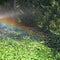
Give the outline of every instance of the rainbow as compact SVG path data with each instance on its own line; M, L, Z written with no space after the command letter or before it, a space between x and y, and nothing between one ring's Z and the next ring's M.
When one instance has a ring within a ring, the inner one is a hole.
M35 32L35 30L31 27L24 26L24 25L18 22L17 21L15 18L2 18L1 20L0 18L0 23L4 23L5 24L10 25L19 29L19 28L23 30L36 36L40 38L44 38L45 36L43 34L39 34Z

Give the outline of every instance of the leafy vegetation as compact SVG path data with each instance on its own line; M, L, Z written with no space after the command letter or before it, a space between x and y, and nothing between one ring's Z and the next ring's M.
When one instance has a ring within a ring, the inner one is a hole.
M24 1L20 0L17 0L16 2L17 4L15 5L19 6L15 8L19 9L19 8L24 12L24 16L23 14L24 18L20 16L20 18L22 22L23 23L28 26L29 26L29 25L33 27L33 26L37 27L36 26L40 28L41 29L46 30L44 31L50 30L55 31L57 33L56 31L58 31L59 34L59 31L57 30L60 30L60 26L59 28L60 24L60 1L58 0L45 0L47 1L43 0L22 0Z
M51 48L48 47L44 45L44 41L39 41L41 42L34 41L27 38L25 38L22 40L16 40L9 38L4 39L0 40L0 59L3 60L55 60L55 57L53 57L53 53L51 49ZM56 58L60 56L60 54L59 52L56 56Z
M60 51L59 53L60 49L60 0L45 0L47 1L43 0L13 0L15 1L10 0L6 1L8 0L2 0L4 1L1 0L0 3L0 5L4 5L6 3L10 3L8 2L12 3L10 5L16 8L17 11L18 9L22 12L24 13L18 17L20 18L18 18L19 20L20 21L27 26L34 27L32 28L36 27L38 29L35 29L40 31L38 31L39 33L42 29L42 33L43 31L47 37L47 40L46 38L44 43L44 41L39 41L41 42L34 41L30 39L28 38L30 37L24 38L25 39L18 41L20 40L15 40L10 38L6 38L5 40L5 38L1 40L0 41L0 55L1 53L0 58L0 60L15 60L13 59L20 60L60 60ZM13 35L18 35L21 33L17 33L13 31L8 31L6 32L13 33ZM46 43L48 44L44 45L45 41ZM55 52L56 52L56 54L54 53ZM19 35L18 37L20 37ZM54 52L53 51L54 50Z
M60 34L60 32L58 30L60 30L60 27L59 26L60 26L60 1L59 0L46 0L46 1L45 0L14 0L12 1L12 0L3 0L3 1L2 0L0 1L0 6L1 4L8 4L10 2L10 4L11 6L10 7L12 8L12 6L15 7L16 9L18 9L24 13L18 17L21 19L22 23L24 23L25 25L27 25L27 26L31 26L31 27L39 27L41 29L45 30L46 32L47 30L52 30L54 33L56 32L57 33ZM31 23L31 22L33 22ZM54 31L55 31L55 32Z

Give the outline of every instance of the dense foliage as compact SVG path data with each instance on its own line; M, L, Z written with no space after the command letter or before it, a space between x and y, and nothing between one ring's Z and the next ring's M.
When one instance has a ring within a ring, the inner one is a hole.
M45 30L50 30L54 32L55 33L59 34L60 33L59 29L60 31L60 0L45 0L47 1L43 0L1 0L0 3L0 5L5 3L8 2L9 3L10 1L11 8L13 6L17 9L19 9L25 13L21 15L20 18L22 22L23 23L28 26L32 26L30 27L36 26L40 28L42 28L40 29L47 31Z
M0 40L0 47L1 45L0 50L0 60L54 60L60 57L60 53L57 53L55 57L54 58L53 53L50 47L49 49L48 47L44 45L44 41L39 42L31 40L27 38L23 38L25 39L18 41L20 40L16 40L9 38L4 39Z
M22 15L25 17L22 17L22 22L25 24L32 26L36 26L43 29L44 30L50 30L54 31L58 33L60 28L59 25L60 27L60 1L58 0L45 0L47 1L43 0L17 0L17 4L18 8L22 9L22 11L26 14Z
M23 60L25 59L25 60L29 59L27 60L53 60L57 59L55 60L60 60L60 53L58 53L60 51L60 0L15 0L13 1L14 0L9 0L8 2L10 2L12 7L12 5L13 5L12 1L16 3L13 3L17 5L14 5L15 8L18 9L24 13L18 17L20 18L19 21L20 19L22 23L28 26L32 27L36 27L40 29L39 32L42 30L42 31L46 32L47 30L48 34L46 34L47 38L46 40L45 38L45 42L48 44L44 45L44 41L42 44L42 42L38 42L32 41L26 38L23 42L19 41L17 43L17 39L16 41L12 39L8 38L7 40L6 38L6 42L3 38L3 40L0 40L1 50L0 48L1 52L1 56L0 54L1 59L5 60L7 56L7 59L9 60L10 57L10 60L15 59L16 59L18 60L19 58ZM1 5L4 4L4 3L8 1L7 0L3 0L3 1L1 0L0 3ZM54 57L51 49L55 50L56 53L57 51L57 54L54 53ZM19 54L18 52L19 50ZM28 41L25 41L26 40ZM50 47L47 47L48 46Z

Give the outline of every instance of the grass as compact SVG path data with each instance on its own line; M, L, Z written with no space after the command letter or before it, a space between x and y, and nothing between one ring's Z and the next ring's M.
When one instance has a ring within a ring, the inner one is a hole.
M0 60L55 60L53 56L53 54L51 48L48 47L44 45L44 41L37 42L37 41L30 40L29 38L25 38L22 40L16 40L9 38L4 39L0 40ZM56 58L59 57L60 57L60 56L59 52L56 56Z

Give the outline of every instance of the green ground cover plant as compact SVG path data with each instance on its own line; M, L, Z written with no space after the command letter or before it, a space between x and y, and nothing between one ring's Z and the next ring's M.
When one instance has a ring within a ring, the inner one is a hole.
M57 57L53 57L53 53L51 49L51 48L48 47L44 45L44 41L38 41L40 42L34 41L28 38L24 38L23 40L16 40L9 38L7 38L5 39L0 40L0 60L55 60L55 58L60 57L60 56L59 52L56 56Z

